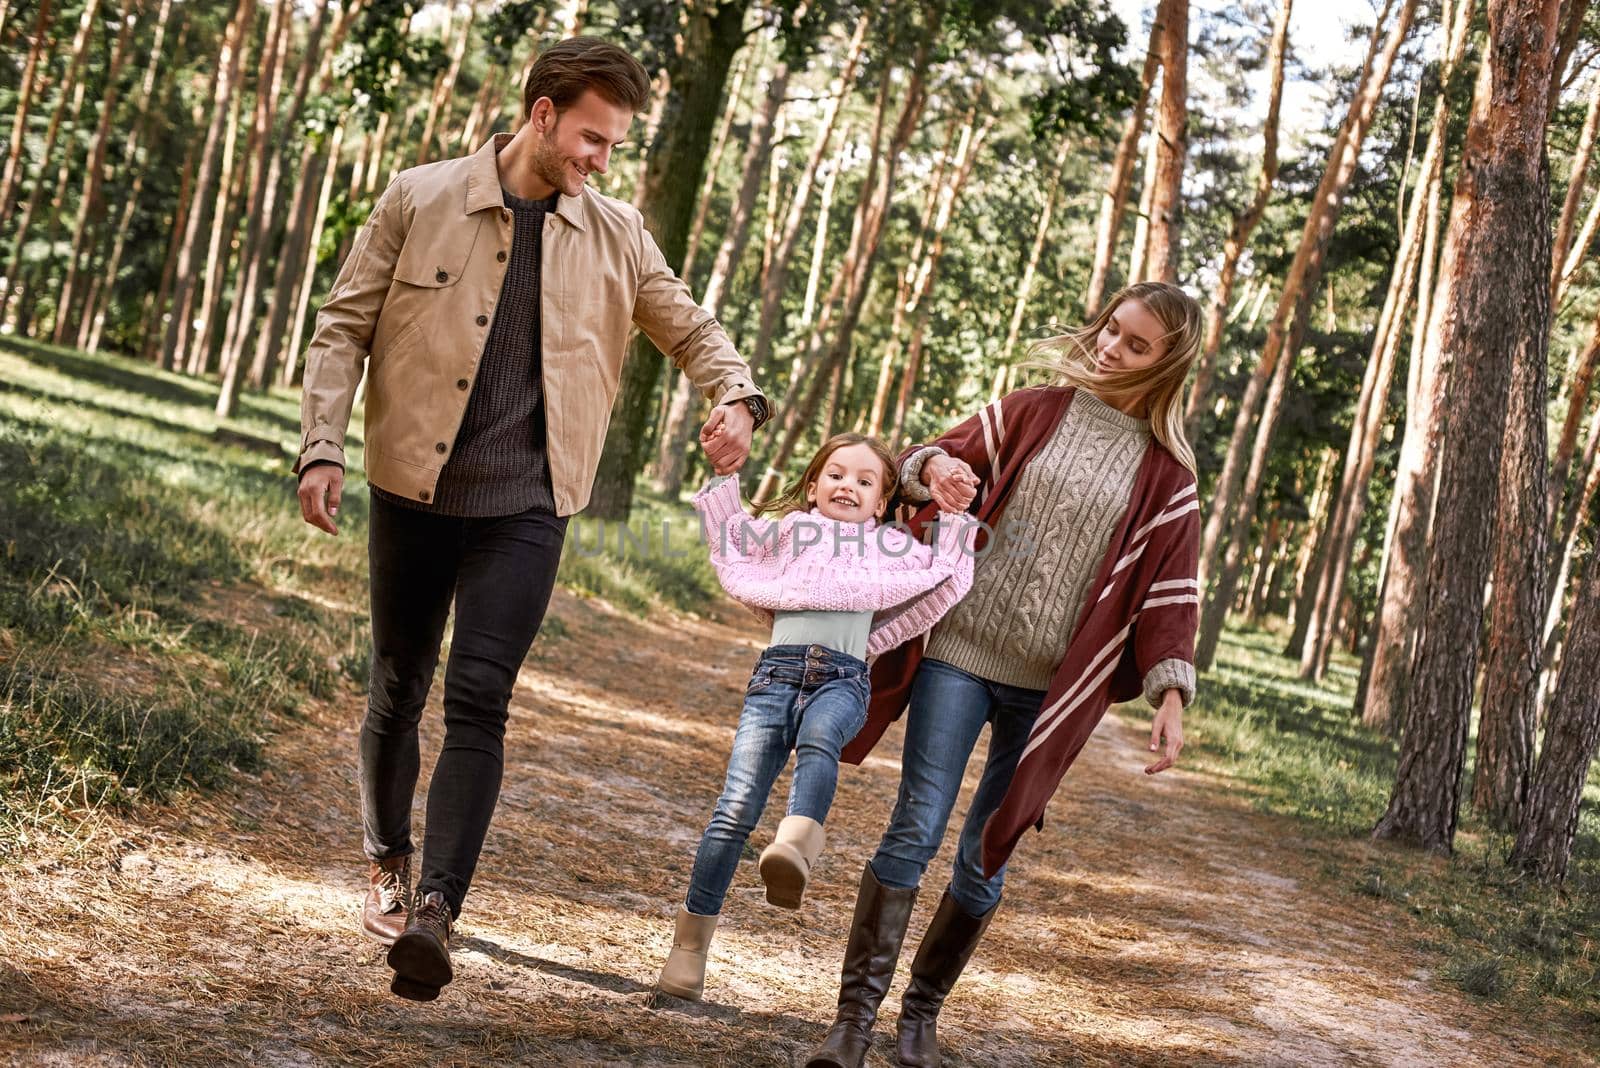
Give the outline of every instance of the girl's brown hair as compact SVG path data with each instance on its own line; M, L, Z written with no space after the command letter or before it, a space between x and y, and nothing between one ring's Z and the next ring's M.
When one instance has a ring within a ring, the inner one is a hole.
M812 459L799 480L787 487L779 496L754 508L758 514L769 513L783 516L791 512L809 510L806 494L807 487L820 479L821 473L830 456L839 449L859 444L868 446L882 463L884 479L882 490L885 516L892 510L899 487L898 473L894 456L885 443L877 438L857 433L840 433L827 440Z
M1093 320L1081 328L1036 343L1032 358L1021 366L1046 372L1053 384L1087 389L1115 407L1127 402L1143 402L1154 438L1191 471L1195 471L1195 457L1185 434L1183 418L1185 381L1202 345L1203 315L1197 302L1177 286L1160 282L1140 282L1117 291ZM1162 323L1167 351L1153 364L1141 370L1098 371L1094 361L1096 339L1118 306L1135 299Z

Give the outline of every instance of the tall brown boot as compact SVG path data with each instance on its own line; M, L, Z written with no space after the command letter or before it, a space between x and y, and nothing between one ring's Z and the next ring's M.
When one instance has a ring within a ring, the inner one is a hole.
M836 1019L826 1037L807 1062L807 1068L860 1068L865 1059L879 1006L892 980L917 890L887 888L877 881L869 863L864 868L845 953Z
M998 907L998 903L982 916L974 918L962 909L947 889L919 947L911 969L911 981L902 999L902 1008L897 1027L897 1064L911 1068L938 1068L941 1058L936 1033L937 1018L944 1001L968 962Z

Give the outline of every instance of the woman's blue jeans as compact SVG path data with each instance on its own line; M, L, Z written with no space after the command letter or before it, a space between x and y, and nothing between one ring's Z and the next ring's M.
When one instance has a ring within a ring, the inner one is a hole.
M950 886L951 895L968 915L983 916L999 902L1004 876L1004 867L991 878L984 877L981 861L981 837L985 821L998 808L1010 784L1046 693L988 681L937 659L923 659L911 688L898 801L871 865L880 884L901 889L916 887L939 848L962 785L965 768L985 722L992 724L986 764L962 828Z
M685 904L691 914L718 915L749 835L761 818L770 790L793 750L797 756L786 813L825 822L835 794L840 752L865 723L869 691L867 665L859 659L816 644L771 646L764 651L752 672L728 765L724 787L697 851Z

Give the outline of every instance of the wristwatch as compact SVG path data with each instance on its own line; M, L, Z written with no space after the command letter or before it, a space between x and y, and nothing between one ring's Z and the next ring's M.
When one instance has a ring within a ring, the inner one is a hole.
M757 394L739 399L748 407L752 415L754 425L753 429L758 429L769 417L769 409L764 399Z

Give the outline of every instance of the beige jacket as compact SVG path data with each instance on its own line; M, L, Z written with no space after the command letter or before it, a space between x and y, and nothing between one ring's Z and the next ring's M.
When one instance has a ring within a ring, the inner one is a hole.
M365 403L365 468L370 482L391 493L426 502L453 447L497 305L513 235L512 213L504 207L495 155L511 138L500 133L472 155L404 170L386 189L357 238L319 315L307 355L302 404L302 445L294 470L323 459L345 465L345 434L364 363L371 356ZM716 404L761 394L719 323L693 300L687 286L670 269L635 208L585 188L579 197L561 196L543 231L541 276L542 374L549 466L557 513L570 516L588 504L632 327L635 323Z

